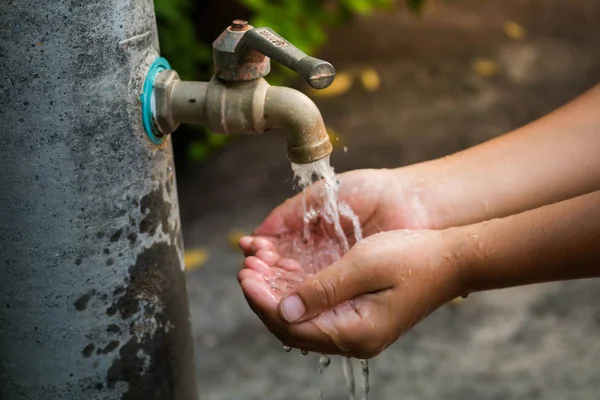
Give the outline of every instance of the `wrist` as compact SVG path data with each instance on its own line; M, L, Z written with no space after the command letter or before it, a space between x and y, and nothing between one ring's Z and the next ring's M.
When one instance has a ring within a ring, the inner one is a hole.
M454 298L459 296L466 297L472 292L476 291L474 283L473 270L472 268L474 257L477 257L477 235L470 232L468 228L460 227L452 227L442 231L442 238L443 242L442 246L444 250L441 257L446 263L452 275L450 279L454 282L455 294Z
M460 218L455 213L443 182L443 159L411 165L394 170L395 178L401 181L402 189L401 207L409 209L411 219L406 227L413 229L443 229L457 225Z

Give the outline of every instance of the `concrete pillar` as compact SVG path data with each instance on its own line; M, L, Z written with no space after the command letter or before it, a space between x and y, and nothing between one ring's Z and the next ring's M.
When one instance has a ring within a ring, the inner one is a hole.
M150 400L154 399L197 400L188 304L182 257L183 252L171 139L159 147L149 141L142 127L139 98L147 68L158 55L158 44L152 0L2 0L0 8L0 399L69 400L103 399Z

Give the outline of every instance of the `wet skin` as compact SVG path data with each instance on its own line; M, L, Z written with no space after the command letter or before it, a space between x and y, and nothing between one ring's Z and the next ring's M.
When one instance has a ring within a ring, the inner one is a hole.
M326 354L340 354L364 359L373 357L393 343L399 336L441 305L459 294L459 277L443 257L431 256L433 243L442 241L441 233L434 231L395 231L372 235L352 248L346 256L327 267L318 275L306 273L300 263L280 252L277 238L251 237L242 239L240 244L248 256L238 277L249 304L266 325L285 345ZM317 310L316 315L309 313L292 323L288 321L294 317L286 315L281 306L281 300L288 294L298 289L307 293L303 299L315 298L315 305L308 302L302 307ZM330 271L337 282L347 281L347 293L341 285L336 290L325 282L330 282L331 276L322 274ZM401 253L408 255L401 264L392 261ZM358 284L362 293L354 297L352 292ZM427 286L436 294L422 289ZM411 259L415 253L421 259ZM352 277L360 276L361 283ZM360 269L369 269L367 275ZM300 281L304 289L299 288Z
M470 292L559 280L600 277L600 158L597 154L600 147L600 89L598 85L570 103L541 119L503 136L449 157L395 170L362 170L341 175L340 200L350 205L359 218L366 238L345 254L332 242L330 229L317 220L309 229L317 241L306 248L302 241L302 196L297 196L275 209L250 237L241 238L240 245L247 257L238 277L249 304L270 330L286 345L306 350L368 358L379 353L426 315L455 297ZM319 201L319 184L307 190L308 209ZM344 230L352 243L351 223L343 220ZM330 250L314 252L314 246Z
M303 240L302 196L297 196L278 207L255 231L258 236L241 238L240 246L247 257L238 277L248 303L269 329L286 345L304 350L366 358L378 353L395 341L401 332L392 327L413 325L436 308L429 299L411 298L413 314L399 312L394 305L403 303L400 297L411 296L413 280L420 280L420 272L385 261L387 257L396 257L399 250L397 243L407 236L406 246L433 246L426 236L440 236L436 231L423 232L418 235L408 231L381 234L378 232L411 227L422 227L428 218L418 201L406 201L410 186L391 170L363 170L340 175L340 187L339 200L350 205L359 217L366 238L347 254L353 258L367 258L378 266L369 270L371 280L361 285L368 292L338 304L325 287L321 288L315 273L324 270L338 271L339 279L353 275L360 263L349 264L341 257L344 252L333 231L333 227L318 217L309 224L310 242ZM298 286L300 282L308 283L334 307L314 315L305 316L300 323L289 323L280 310L280 301ZM319 209L322 198L322 185L317 184L306 190L307 209ZM351 221L342 218L342 225L351 245L355 243ZM439 269L441 264L427 262L430 269Z
M270 330L286 345L306 350L364 358L376 356L423 318L453 298L471 292L560 280L600 277L600 191L516 215L462 227L439 230L402 230L374 234L360 242L338 260L313 275L303 270L302 265L281 252L282 244L274 237L245 237L239 241L247 257L238 277L249 304Z

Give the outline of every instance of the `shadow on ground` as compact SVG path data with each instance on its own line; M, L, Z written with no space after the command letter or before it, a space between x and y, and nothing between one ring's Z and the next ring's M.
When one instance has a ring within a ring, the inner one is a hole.
M356 86L342 97L318 101L327 124L338 131L349 152L336 149L331 162L338 172L358 168L395 167L446 155L498 135L541 116L595 84L600 79L600 4L597 0L559 1L543 0L486 2L464 0L447 6L435 1L420 21L400 11L361 20L334 33L322 56L342 70L368 65L379 71L383 86L371 94ZM433 314L372 363L372 399L434 400L503 399L600 399L600 281L581 281L543 285L474 295L459 306L448 306ZM285 353L247 307L235 278L242 256L227 242L230 229L251 230L273 207L292 194L290 168L285 155L285 142L278 134L238 139L203 167L179 175L182 220L187 248L207 247L211 257L201 269L189 273L189 287L201 399L208 400L239 399L312 399L323 389L323 399L347 399L339 359L335 359L324 375L319 377L317 355L301 356L299 352ZM473 72L471 65L479 57L498 61L498 74L486 80ZM525 26L527 38L516 42L504 36L503 23L512 19Z

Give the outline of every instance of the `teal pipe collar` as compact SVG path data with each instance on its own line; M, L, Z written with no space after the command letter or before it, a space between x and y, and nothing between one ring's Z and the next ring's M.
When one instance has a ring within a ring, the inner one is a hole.
M142 119L144 128L148 136L152 142L158 145L162 144L167 136L157 130L153 121L155 108L153 90L154 92L154 83L159 73L164 70L170 70L171 66L166 59L162 57L158 57L152 64L150 67L143 86L143 91L140 97L142 105Z

